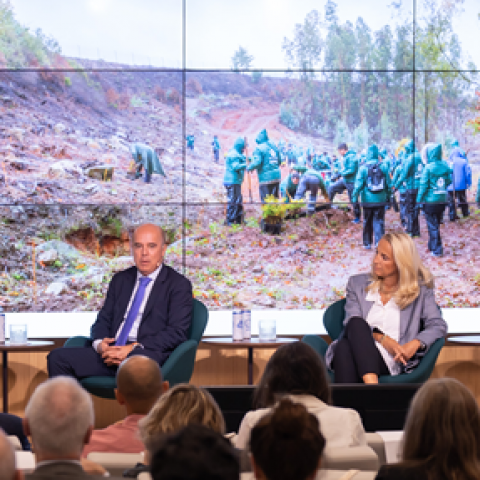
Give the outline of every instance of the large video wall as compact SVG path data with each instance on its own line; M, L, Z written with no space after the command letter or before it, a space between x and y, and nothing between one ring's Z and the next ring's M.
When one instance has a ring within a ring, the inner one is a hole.
M474 0L405 0L393 3L382 0L301 0L224 0L0 0L0 220L0 305L6 312L49 312L96 311L101 306L111 274L132 264L128 239L136 225L151 221L166 229L169 245L165 261L192 279L195 295L211 309L249 308L319 309L343 296L348 276L369 270L374 251L362 248L362 224L355 224L346 192L336 196L332 206L321 196L317 214L305 217L302 210L284 221L279 235L261 232L262 209L256 172L243 181L244 225L225 225L227 200L224 184L225 156L239 137L246 139L251 157L258 133L265 128L271 141L281 150L291 147L299 158L326 153L332 160L341 142L360 155L373 143L396 157L407 139L414 139L419 152L427 142L441 143L447 162L455 139L466 154L472 171L472 186L467 192L470 216L451 222L447 209L441 229L445 256L432 258L427 249L428 236L424 216L420 216L421 236L415 240L424 261L436 276L437 300L442 307L480 307L480 211L476 199L480 170L479 101L478 44L480 5ZM131 150L136 143L155 148L165 176L153 173L149 184L138 174ZM386 211L386 231L402 231L399 215L392 208ZM281 167L282 180L290 173L286 154ZM221 146L217 160L213 151L214 135Z

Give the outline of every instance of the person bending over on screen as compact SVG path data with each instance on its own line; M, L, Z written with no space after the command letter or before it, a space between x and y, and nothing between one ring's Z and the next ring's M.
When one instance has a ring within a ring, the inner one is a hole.
M115 274L109 286L105 302L91 329L92 346L72 348L59 348L48 354L47 365L50 376L64 375L73 376L80 379L91 376L115 376L118 366L126 357L136 355L149 356L161 366L177 346L187 340L187 333L190 326L193 304L192 286L189 280L171 268L162 263L166 248L164 233L160 227L150 224L144 224L136 229L133 235L133 254L135 266Z
M379 243L373 260L371 273L352 276L347 283L344 328L339 338L331 344L326 354L326 363L334 370L336 383L377 383L380 375L397 375L404 372L410 372L416 367L431 345L438 339L446 335L447 326L435 301L432 274L422 263L413 240L406 233L390 233L383 236Z
M407 478L411 480L476 480L480 478L480 411L474 395L461 383L453 378L442 378L427 381L416 393L410 406L405 425L401 451L401 461L395 464L382 466L376 477L377 480L398 480Z
M256 480L309 480L314 479L321 462L321 456L326 443L325 439L320 431L318 419L314 415L310 414L304 406L285 398L280 401L273 411L263 417L253 428L251 432L250 442L251 462Z
M326 441L326 449L341 447L352 447L366 444L365 432L359 415L356 410L331 406L330 388L327 373L322 359L315 350L305 343L301 342L296 342L279 347L267 364L263 375L256 389L254 404L258 409L247 413L241 423L235 443L237 448L245 450L248 446L251 430L264 415L271 412L276 403L283 397L288 397L291 401L304 405L308 411L318 418L320 425L321 432Z

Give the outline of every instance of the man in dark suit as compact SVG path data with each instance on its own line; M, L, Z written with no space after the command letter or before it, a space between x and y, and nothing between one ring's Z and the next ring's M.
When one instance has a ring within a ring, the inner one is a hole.
M25 433L31 437L36 459L36 469L30 474L26 475L27 480L47 480L57 479L85 480L93 478L85 472L95 473L105 472L103 468L88 461L81 462L80 458L83 447L88 442L93 429L94 419L93 403L91 397L73 378L62 377L47 380L36 388L27 405L23 422Z
M133 236L133 255L136 266L115 274L110 284L104 304L91 329L92 347L60 348L53 351L48 355L47 364L50 377L61 375L73 376L80 379L91 376L115 376L118 365L126 358L138 354L149 357L162 365L177 346L187 340L187 333L190 326L193 304L192 286L189 280L171 268L162 264L166 248L164 233L160 227L150 224L146 224L137 228Z

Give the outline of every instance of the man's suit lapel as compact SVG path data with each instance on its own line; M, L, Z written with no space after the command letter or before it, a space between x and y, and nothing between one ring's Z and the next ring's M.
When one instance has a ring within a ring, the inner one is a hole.
M142 320L147 317L156 301L158 301L160 296L162 283L166 280L168 274L168 270L164 264L153 286L148 299L145 309L143 313Z

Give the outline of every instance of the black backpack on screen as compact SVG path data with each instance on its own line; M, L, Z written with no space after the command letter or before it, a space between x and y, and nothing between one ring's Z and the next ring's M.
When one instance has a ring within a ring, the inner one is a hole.
M385 175L381 168L379 163L376 163L368 167L367 182L367 187L371 193L379 193L385 189Z

